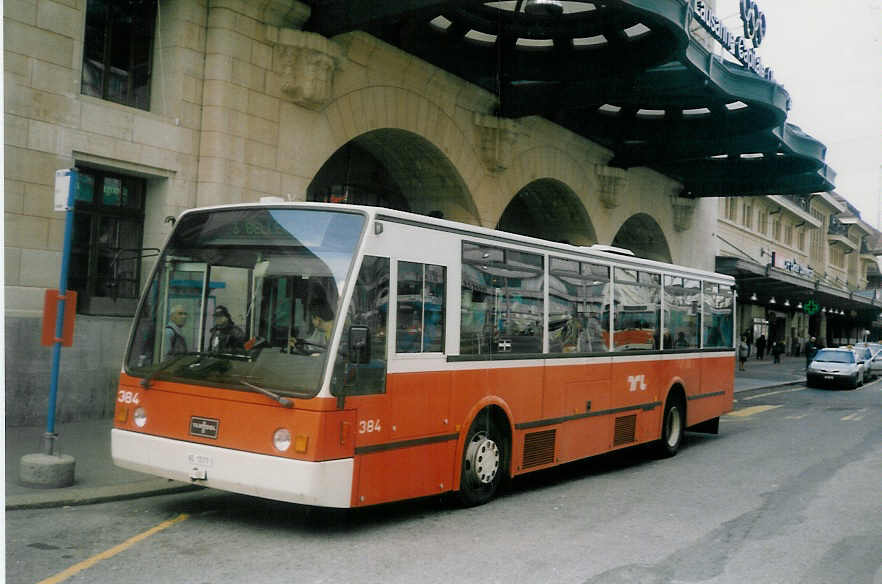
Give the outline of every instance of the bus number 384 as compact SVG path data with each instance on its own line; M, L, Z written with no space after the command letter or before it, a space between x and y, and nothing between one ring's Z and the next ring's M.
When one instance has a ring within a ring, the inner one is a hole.
M139 404L139 395L137 392L133 392L124 390L118 390L118 402L130 404Z
M369 420L363 420L359 421L359 433L362 434L376 432L381 432L381 423L379 419L371 419Z

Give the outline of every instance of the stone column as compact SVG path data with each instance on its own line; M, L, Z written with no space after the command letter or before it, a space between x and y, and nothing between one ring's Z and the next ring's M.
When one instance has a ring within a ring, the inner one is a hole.
M207 205L256 201L263 195L282 195L281 175L278 169L278 149L280 104L283 94L279 81L273 70L274 50L281 27L300 27L309 17L309 7L292 0L210 0L206 41L205 74L197 199L199 205Z

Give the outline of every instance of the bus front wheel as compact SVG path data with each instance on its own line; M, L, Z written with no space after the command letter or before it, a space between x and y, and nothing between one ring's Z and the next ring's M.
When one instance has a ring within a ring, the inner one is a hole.
M665 404L662 426L661 437L656 446L656 452L661 457L672 457L677 453L683 441L685 430L685 408L681 399L675 395L670 395Z
M506 438L493 417L488 411L484 411L475 420L469 430L465 443L461 471L460 489L457 494L460 502L466 506L473 506L485 503L493 498L507 472L508 450Z

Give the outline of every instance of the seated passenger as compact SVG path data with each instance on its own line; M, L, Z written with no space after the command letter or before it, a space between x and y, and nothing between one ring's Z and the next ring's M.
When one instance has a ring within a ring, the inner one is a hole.
M209 351L215 352L228 353L240 351L244 349L245 337L245 333L239 326L235 325L227 308L222 305L218 305L214 312L215 326L210 330Z

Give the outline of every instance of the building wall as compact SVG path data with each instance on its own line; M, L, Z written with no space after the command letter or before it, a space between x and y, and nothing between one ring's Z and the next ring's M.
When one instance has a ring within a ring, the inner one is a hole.
M63 243L64 215L53 211L53 184L55 170L84 163L148 178L144 246L161 245L170 227L161 219L195 205L201 121L202 81L206 8L204 1L163 0L154 51L150 112L80 94L86 0L7 2L4 6L5 140L4 244L5 258L6 418L8 425L30 424L45 421L49 383L50 348L39 346L43 289L57 287ZM105 416L111 413L130 317L91 316L81 315L77 318L74 348L63 350L58 407L58 421Z
M831 243L828 233L832 217L850 215L829 202L830 195L812 196L807 211L820 222L820 227L803 224L804 218L782 206L777 197L752 197L720 198L718 202L717 239L718 255L743 258L763 265L770 263L773 250L777 256L776 266L783 267L782 258L813 269L811 276L802 275L812 282L819 280L825 285L845 291L864 289L867 285L866 265L873 262L869 253L862 255L857 251L845 253L840 245ZM754 323L782 318L785 342L789 351L794 336L803 343L809 334L809 318L794 307L782 307L783 298L779 297L775 306L767 304L768 298L759 298L757 304L741 296L740 303L739 330L743 333L754 328ZM860 251L861 239L868 233L854 217L849 217L848 237ZM820 312L816 317L819 340L827 336L828 315ZM775 236L773 225L775 218L780 218L781 224L779 236ZM792 239L789 245L785 240L787 225L792 228ZM799 245L799 229L805 229L804 246ZM859 328L853 328L850 338L860 338ZM762 229L761 215L767 215L766 229ZM842 262L842 266L836 266L837 258ZM780 212L768 215L779 208Z
M449 163L470 200L446 201L446 217L494 227L519 190L539 179L554 179L571 191L582 205L600 243L611 243L627 220L639 212L650 215L664 235L674 262L713 270L715 248L693 243L711 240L716 229L717 205L713 200L685 201L676 197L680 184L644 167L625 171L606 167L612 153L543 119L500 120L493 118L494 96L360 32L329 39L300 30L309 9L294 1L196 0L159 0L149 112L80 94L86 0L42 0L38 3L12 2L5 5L6 252L7 425L39 423L45 415L50 351L38 343L43 289L57 286L62 246L63 215L52 210L54 170L84 164L131 174L148 179L143 247L161 247L172 228L164 218L195 206L256 201L267 194L302 201L313 177L336 150L371 131L395 129L431 145ZM78 315L75 347L63 351L58 420L109 416L131 317ZM445 191L435 190L414 210L428 212ZM422 192L419 169L413 169L410 190ZM149 273L153 260L145 260L142 272Z

